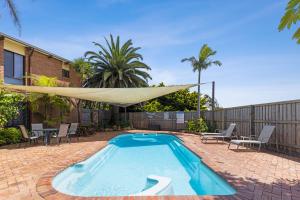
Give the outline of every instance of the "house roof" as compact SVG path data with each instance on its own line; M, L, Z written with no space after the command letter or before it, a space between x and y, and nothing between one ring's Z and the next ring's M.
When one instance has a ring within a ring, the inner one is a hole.
M25 42L13 37L1 32L0 33L0 38L3 37L1 38L6 38L15 42L21 44L26 47L33 48L34 50L44 54L55 58L64 62L66 62L68 63L73 62L67 59L50 52L45 50L38 47Z

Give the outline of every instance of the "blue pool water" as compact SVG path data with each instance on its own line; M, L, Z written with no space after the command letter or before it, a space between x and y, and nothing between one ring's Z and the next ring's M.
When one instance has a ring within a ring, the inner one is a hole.
M177 137L166 134L144 134L127 134L118 136L110 140L107 146L86 160L76 164L64 170L55 177L52 184L55 189L63 193L76 196L125 196L135 194L147 189L147 179L148 175L156 175L171 178L172 191L167 195L227 195L234 194L235 190L223 179L206 166L201 159L185 147Z

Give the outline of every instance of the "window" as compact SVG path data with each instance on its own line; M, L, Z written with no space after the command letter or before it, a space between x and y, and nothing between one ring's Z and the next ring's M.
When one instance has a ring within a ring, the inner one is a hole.
M13 71L14 65L14 54L12 52L4 51L4 76L6 77L13 78L14 76L13 72L14 70Z
M23 71L24 63L23 65L24 59L24 57L20 55L16 54L14 54L14 78L18 79L22 79L24 75L23 76Z
M24 68L24 56L21 55L16 53L5 50L4 51L4 71L5 83L18 84L23 84Z
M68 70L64 69L62 69L62 76L66 78L69 78L70 76L70 74Z

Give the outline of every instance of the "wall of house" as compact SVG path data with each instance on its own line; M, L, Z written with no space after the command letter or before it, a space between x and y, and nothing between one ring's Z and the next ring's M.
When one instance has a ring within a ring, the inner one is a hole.
M21 55L25 56L25 46L13 41L8 39L4 39L4 43L3 45L4 49L9 50L9 51L17 53Z
M29 74L40 75L44 75L50 77L55 77L59 80L59 84L62 86L80 87L81 84L80 77L75 71L75 70L71 68L69 63L64 62L57 58L35 50L32 51L31 49L21 44L6 38L0 38L0 81L4 79L4 49L20 54L25 56L25 71ZM65 122L74 122L75 119L77 119L76 109L73 107L68 117L66 117ZM36 115L31 113L31 122L33 123L42 121L41 116ZM63 77L62 73L62 69L69 70L70 76L69 78ZM61 113L57 110L53 111L53 112L56 117ZM28 80L28 85L32 84ZM31 56L29 60L30 54Z
M80 78L76 72L67 64L53 57L50 57L37 51L34 51L31 57L31 63L30 70L31 74L39 75L43 75L51 77L55 77L59 80L63 82L67 85L69 85L75 87L75 86L79 87L80 85ZM62 69L69 69L70 73L70 78L63 77L62 74Z

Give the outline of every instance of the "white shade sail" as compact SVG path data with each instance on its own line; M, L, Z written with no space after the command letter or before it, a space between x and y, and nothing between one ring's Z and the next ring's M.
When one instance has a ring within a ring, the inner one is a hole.
M196 86L196 84L189 84L185 85L179 85L160 87L155 87L133 88L86 88L64 87L48 87L32 86L10 85L3 85L0 87L12 90L17 91L38 93L58 95L68 97L80 99L100 102L118 105L123 106L127 106L135 104L166 95L180 90L185 89Z

